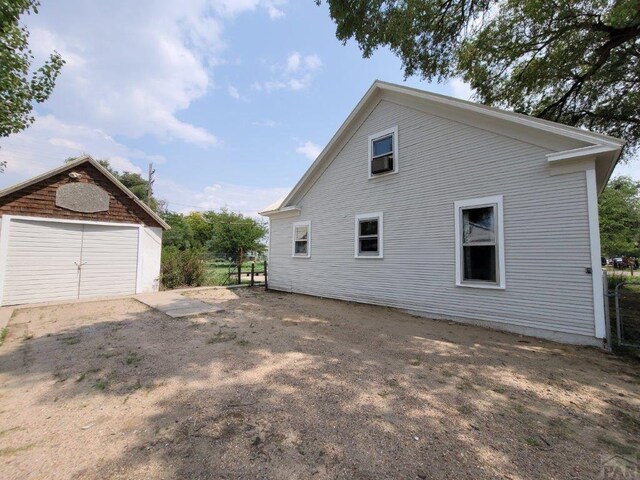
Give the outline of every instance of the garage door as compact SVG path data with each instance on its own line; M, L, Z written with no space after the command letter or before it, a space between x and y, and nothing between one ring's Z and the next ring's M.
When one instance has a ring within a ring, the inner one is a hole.
M134 294L136 290L138 239L138 226L130 227L78 224L12 219L10 223L5 272L3 304L8 305L102 296Z

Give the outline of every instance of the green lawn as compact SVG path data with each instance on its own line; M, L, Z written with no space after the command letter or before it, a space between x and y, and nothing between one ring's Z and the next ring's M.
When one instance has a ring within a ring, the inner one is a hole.
M233 284L237 284L237 270L235 266L232 267L233 273L232 277L228 280L229 269L230 265L228 262L212 261L208 261L207 264L204 285L211 286L215 286ZM248 275L251 270L251 262L245 262L242 266L242 283L250 283L250 275ZM255 272L262 271L264 266L263 262L255 262Z

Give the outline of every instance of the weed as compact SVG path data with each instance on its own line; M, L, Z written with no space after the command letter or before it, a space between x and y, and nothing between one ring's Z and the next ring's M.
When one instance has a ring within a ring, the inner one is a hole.
M0 330L0 344L1 346L4 342L8 334L8 329L9 328L5 327Z
M240 339L242 340L238 340L237 344L244 347L250 345L250 343L249 341L245 339Z
M207 343L210 344L222 343L235 340L237 338L237 334L234 332L225 332L220 329L217 333L211 337L207 339Z
M417 366L421 365L422 361L418 358L414 358L408 363L413 366Z
M126 362L127 365L137 365L142 359L137 353L133 352L132 352L127 355Z
M34 334L30 332L25 332L22 337L22 340L25 341L31 340L34 336Z
M95 388L98 390L103 391L107 388L108 384L108 381L106 380L101 379L97 381L96 381L93 386Z
M525 442L529 445L535 447L542 447L542 443L537 439L533 437L527 437L526 439L525 437Z
M76 380L77 383L82 382L85 378L86 377L86 373L82 373Z

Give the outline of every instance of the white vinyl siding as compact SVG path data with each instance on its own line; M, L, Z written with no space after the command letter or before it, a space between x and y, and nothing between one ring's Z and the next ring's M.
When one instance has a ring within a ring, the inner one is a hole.
M364 121L307 193L292 201L314 225L314 254L308 262L297 262L291 258L291 228L297 218L271 219L269 284L271 288L308 294L391 306L416 311L433 317L477 320L531 329L594 337L594 323L592 279L584 270L591 265L585 173L581 172L550 176L546 156L551 150L383 100ZM502 195L504 203L504 262L508 284L506 290L461 288L456 286L455 223L452 207L456 200ZM397 125L402 134L398 146L403 169L381 181L370 181L363 171L363 156L367 155L370 135L391 125ZM384 259L372 262L354 258L354 217L361 212L385 211L385 238Z
M83 223L30 220L13 218L8 222L3 222L8 230L8 235L2 304L6 305L65 300L112 295L136 294L139 227L100 225Z

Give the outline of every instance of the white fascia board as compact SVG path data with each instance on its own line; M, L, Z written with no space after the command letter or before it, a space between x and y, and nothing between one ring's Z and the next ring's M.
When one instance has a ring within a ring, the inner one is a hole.
M554 152L546 155L548 162L553 163L568 160L575 160L607 153L614 153L620 150L621 146L601 145L592 145L590 146L558 152Z
M260 215L272 218L286 218L299 216L301 213L301 209L295 205L290 207L285 207L281 209L276 210L266 211L259 212Z
M604 295L602 278L601 251L598 211L598 198L596 182L596 174L595 169L588 169L586 173L587 199L588 205L588 220L590 239L591 269L593 294L594 324L595 338L605 339L607 334L606 329L604 306Z

